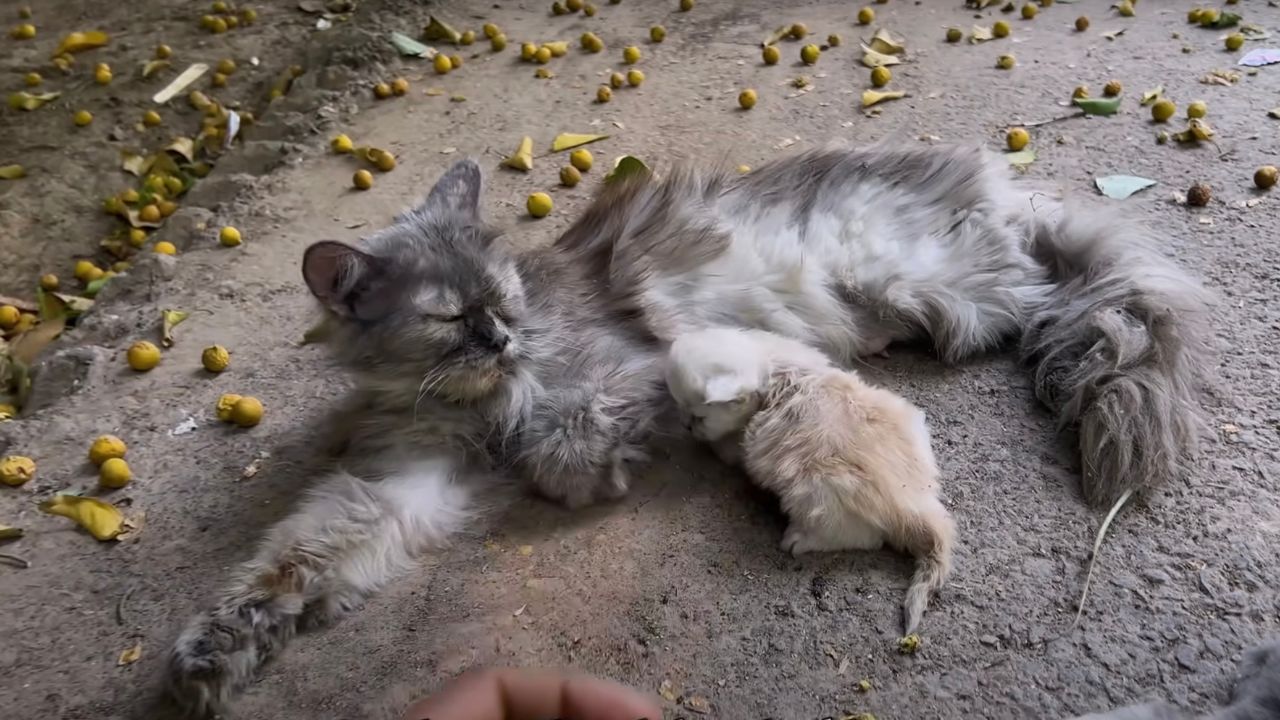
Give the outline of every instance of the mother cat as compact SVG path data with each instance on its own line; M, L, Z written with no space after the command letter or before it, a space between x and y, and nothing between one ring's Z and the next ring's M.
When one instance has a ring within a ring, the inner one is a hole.
M925 339L950 363L1019 339L1039 396L1079 440L1085 498L1097 504L1176 476L1195 446L1200 424L1195 384L1203 368L1204 296L1198 285L1153 249L1141 231L1095 209L1067 214L1058 204L1009 182L1003 165L973 148L818 150L775 162L746 176L684 168L661 180L637 176L606 186L585 215L552 246L513 255L478 215L482 173L473 161L458 162L440 179L423 204L356 247L321 241L307 250L302 272L334 331L332 350L355 375L370 418L354 431L353 470L321 479L293 515L269 531L256 556L240 568L212 611L195 618L180 636L170 657L170 692L193 716L213 716L298 629L331 621L467 522L475 503L504 477L523 476L545 495L574 506L627 492L627 463L638 458L668 397L661 385L661 359L670 340L682 331L716 324L761 328L806 341L845 361L904 340Z

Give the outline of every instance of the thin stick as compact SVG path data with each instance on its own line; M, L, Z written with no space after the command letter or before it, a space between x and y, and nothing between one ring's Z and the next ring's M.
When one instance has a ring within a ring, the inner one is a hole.
M125 606L128 600L136 588L136 586L131 585L119 599L116 605L115 612L116 621L118 625L122 626L126 625Z
M1069 119L1088 116L1083 112L1073 113L1074 114L1065 115L1045 120L1022 124L1021 127L1025 128L1042 126Z
M31 567L31 563L27 560L19 556L5 553L0 553L0 561L6 562L22 569L27 569Z
M1078 603L1078 609L1072 627L1076 627L1081 618L1089 590L1092 577L1100 549L1107 531L1110 525L1120 510L1132 496L1132 487L1123 493L1112 507L1100 527L1096 536L1086 578L1080 599Z

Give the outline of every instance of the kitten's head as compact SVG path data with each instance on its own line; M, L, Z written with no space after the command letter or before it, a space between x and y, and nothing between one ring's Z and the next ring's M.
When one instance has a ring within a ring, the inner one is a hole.
M512 259L497 244L498 233L483 225L478 214L482 172L474 161L464 159L445 173L420 206L398 217L395 224L364 240L358 248L330 240L313 244L305 253L302 270L306 283L327 313L327 322L335 332L329 341L341 359L371 382L398 391L429 394L455 401L473 400L491 392L516 369L524 353L519 330L524 307L524 289Z
M683 334L676 338L669 352L666 373L668 387L680 410L683 419L696 438L705 441L715 441L743 429L760 406L769 376L769 361L750 335L734 329L710 329Z

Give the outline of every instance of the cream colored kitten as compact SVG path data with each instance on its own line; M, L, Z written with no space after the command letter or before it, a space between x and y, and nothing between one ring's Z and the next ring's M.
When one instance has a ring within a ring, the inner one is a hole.
M943 585L950 571L955 524L937 496L938 476L924 414L900 396L864 383L855 373L834 367L822 353L802 343L769 332L720 328L682 334L671 346L667 371L668 386L696 437L712 444L725 461L742 463L755 483L778 494L790 521L781 544L789 553L849 549L877 549L886 543L916 557L919 563L904 603L906 633L914 632L933 592Z

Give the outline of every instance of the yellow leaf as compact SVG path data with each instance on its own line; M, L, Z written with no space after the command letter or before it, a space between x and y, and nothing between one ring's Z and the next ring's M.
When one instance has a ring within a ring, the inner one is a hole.
M168 85L153 96L152 101L158 104L163 104L184 91L188 87L209 70L208 64L196 63L190 66L177 77L172 80Z
M40 509L47 513L68 518L82 526L96 539L103 541L115 539L123 530L124 518L120 511L110 503L94 498L60 494L40 504Z
M872 68L900 64L901 60L895 56L882 53L875 50L863 44L862 48L864 52L861 62L866 66Z
M140 641L134 644L133 646L122 651L119 655L117 663L118 666L123 666L131 664L139 660L142 654L142 645Z
M522 139L518 150L504 161L504 165L518 170L527 171L531 170L533 166L533 158L532 154L533 142L531 137L526 136Z
M127 151L121 151L122 169L136 176L141 177L147 173L151 166L151 161L146 157Z
M160 70L170 66L170 62L167 60L151 60L144 65L142 72L142 76L144 79L149 77Z
M166 151L178 154L189 162L193 162L195 154L195 143L193 139L186 137L177 137L166 147Z
M423 33L424 39L431 40L445 41L457 44L461 39L461 34L455 29L446 23L431 15L429 22Z
M62 41L53 54L54 57L66 53L74 53L103 46L108 43L109 37L105 32L97 31L89 31L87 32L73 32L64 37Z
M562 56L568 52L568 41L552 41L543 44L553 51L553 55Z
M34 94L23 91L19 91L10 94L8 98L8 103L11 108L29 111L37 109L46 103L58 98L62 94L59 92L52 92L40 94Z
M162 331L161 344L167 348L172 347L174 343L173 332L174 328L190 316L190 312L170 309L166 309L162 311Z
M552 152L558 152L574 148L608 138L608 135L579 134L569 133L561 133L553 140L552 147Z
M17 179L24 177L26 173L22 165L16 164L10 164L12 165L0 166L0 179L10 180Z
M896 55L902 53L905 49L900 40L895 39L887 30L882 28L875 33L870 44L871 49L883 54Z
M24 533L23 529L0 524L0 540L7 540L21 538Z
M522 545L517 548L518 554L522 556L527 557L532 555L534 549L532 545Z
M778 28L761 42L762 46L766 47L775 44L783 38L788 36L791 33L792 25L785 25Z
M1198 118L1194 118L1189 121L1188 129L1173 136L1176 141L1183 143L1195 143L1201 141L1209 141L1216 134L1213 130L1207 123Z
M1140 105L1145 106L1149 105L1162 97L1164 90L1162 86L1158 86L1143 93L1140 100Z
M442 88L436 87L432 87L425 90L424 94L427 96L440 96L446 93Z
M991 40L994 38L991 28L986 26L980 26L974 25L969 40L970 44L975 44Z
M902 91L892 91L884 92L872 90L865 90L862 94L861 99L862 107L869 107L887 100L898 99L905 97L906 93Z
M622 179L634 175L652 176L652 172L648 166L640 159L629 155L624 155L615 160L613 169L605 176L604 181L609 182Z

